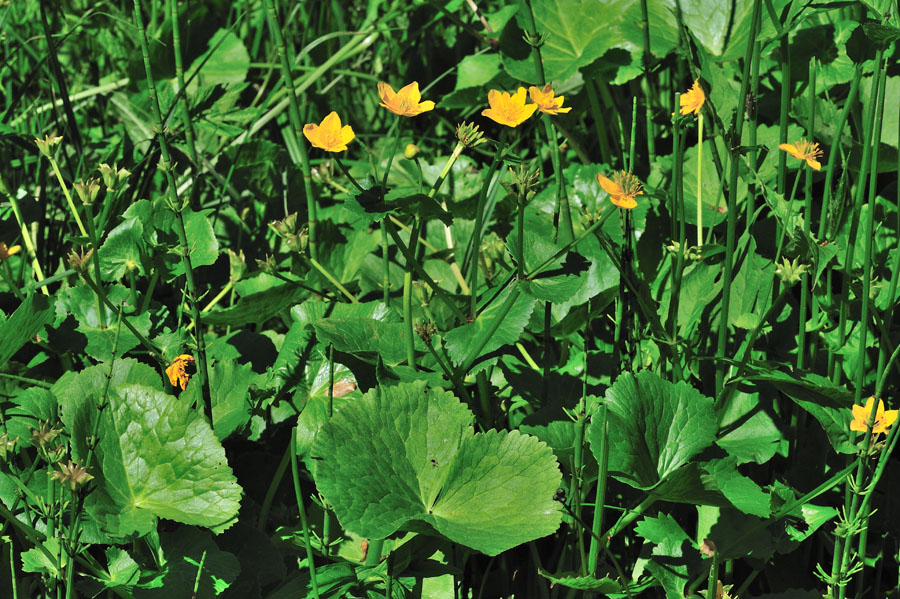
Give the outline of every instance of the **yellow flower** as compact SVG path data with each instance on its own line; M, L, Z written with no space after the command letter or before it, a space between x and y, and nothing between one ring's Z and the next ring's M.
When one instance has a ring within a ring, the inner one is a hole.
M615 205L624 209L631 209L637 206L637 202L634 198L639 195L643 195L642 185L634 175L626 171L616 171L613 175L612 180L601 174L597 174L596 178L602 189L608 193L611 201Z
M780 144L778 148L785 151L793 157L806 162L810 167L817 171L821 170L821 164L817 159L821 157L823 152L818 146L819 144L802 139L796 143Z
M303 134L313 146L331 152L339 152L347 149L347 144L355 138L352 128L348 125L342 127L340 117L333 111L323 119L320 125L316 125L312 123L306 124L303 129Z
M380 106L387 108L390 111L400 116L412 117L433 109L436 104L432 101L428 101L420 102L421 96L417 82L413 82L405 86L395 93L393 89L389 84L379 81L377 85L381 101Z
M176 357L171 365L166 369L166 373L173 387L179 387L183 390L185 390L191 376L196 373L195 359L190 355L184 354Z
M879 398L875 417L871 431L873 434L882 433L886 433L888 428L895 422L898 416L898 410L885 410L884 402ZM864 432L868 430L867 426L875 398L871 396L866 402L865 406L853 405L851 409L853 415L853 419L850 424L850 430Z
M526 95L525 87L519 87L515 94L494 90L490 90L488 96L490 108L482 111L482 115L487 117L500 124L512 127L516 127L532 116L539 106L536 104L525 105Z
M695 80L692 87L687 91L679 96L680 109L680 114L685 115L692 112L696 116L705 102L706 97L704 92L700 86L698 80Z
M4 261L8 259L13 255L17 254L21 249L21 245L14 245L8 248L6 242L0 242L0 261Z
M548 84L541 89L534 86L529 87L529 95L531 99L538 107L541 112L552 115L570 112L571 107L562 108L564 96L554 97L554 93L549 83Z

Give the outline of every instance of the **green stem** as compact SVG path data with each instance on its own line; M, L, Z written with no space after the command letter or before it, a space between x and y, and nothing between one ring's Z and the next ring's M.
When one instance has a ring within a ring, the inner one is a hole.
M311 170L306 147L303 141L298 91L295 87L289 58L295 55L291 39L283 37L277 14L276 0L263 0L267 16L268 27L274 41L280 58L282 79L288 94L288 113L295 145L298 151L307 206L308 220L308 241L309 255L314 259L318 259L317 246L317 203L312 188Z
M91 205L86 205L89 237L93 250L93 256L91 261L93 266L95 279L98 283L98 287L102 290L102 282L99 249L99 241L94 222ZM103 301L98 295L96 298L98 313L98 319L101 330L106 328L106 316L105 312L102 308Z
M26 225L23 219L16 197L7 190L5 194L9 201L20 229L20 233L31 261L32 268L39 283L45 278L37 258L36 248ZM49 291L46 286L41 286L40 289L45 295L49 296ZM0 175L0 189L6 190L6 186Z
M702 233L703 226L702 223L703 219L702 202L701 198L703 186L702 183L702 170L703 130L703 113L702 109L698 116L697 166L696 184L697 194L696 202L697 220L697 246L701 248L703 244Z
M55 157L51 156L49 160L60 186L63 192L69 208L77 224L81 236L87 238L88 234L84 226L81 218L75 206L70 193L62 175Z
M196 341L196 351L197 373L207 416L212 422L212 407L206 347L198 302L200 295L195 280L190 255L190 249L185 228L183 211L185 207L178 198L176 181L172 170L174 166L170 154L159 101L152 73L149 52L149 45L141 11L140 0L134 0L134 19L138 30L146 76L155 122L155 131L160 150L161 157L159 167L166 175L169 208L175 213L176 232L180 245L181 261L185 276L186 294L189 302ZM127 320L123 320L132 329Z
M481 262L481 243L485 207L490 184L503 160L503 153L505 149L506 132L504 131L498 145L479 194L475 217L475 226L472 239L471 259L468 265L470 297L470 315L474 318L476 311L478 292L478 275Z
M416 368L415 349L415 334L412 310L412 273L414 268L412 264L406 264L403 287L403 314L406 336L407 363L414 372ZM419 228L418 218L415 218L412 228L412 234L409 243L410 256L414 257L417 240L416 238Z
M597 538L602 530L608 471L608 409L606 405L601 405L591 419L600 432L597 438L598 444L594 449L598 451L597 459L599 467L595 497L594 511L592 525L592 534L588 552L588 566L587 575L594 576L597 568L601 541Z
M801 281L801 296L798 329L797 346L797 370L803 370L807 364L805 360L807 349L806 326L810 303L812 299L810 287L811 282L809 277L804 277ZM809 98L807 132L808 138L813 140L815 132L816 68L815 58L811 58L809 68ZM804 234L809 237L811 233L812 205L812 169L805 169L805 187L804 192L805 198L804 221Z
M311 265L315 268L353 304L358 304L359 300L348 290L323 266L320 263L310 256L308 259Z
M730 164L729 181L727 189L728 196L726 246L722 277L723 287L718 326L718 338L716 355L718 359L716 366L716 391L723 389L725 364L723 360L726 355L731 294L733 275L738 187L738 154L733 151ZM741 89L738 98L738 106L743 106L746 100L749 82L749 72L759 24L762 0L754 0L753 13L743 66ZM736 113L733 120L734 139L741 139L744 120L742 114Z
M802 162L797 172L788 202L788 217L783 226L779 227L778 241L775 254L776 262L780 261L784 242L788 229L793 233L794 201L799 181L801 177L802 167Z
M714 550L710 565L706 598L711 599L717 597L717 587L719 563L719 555L718 551Z
M177 87L174 91L178 99L180 114L184 130L188 154L195 168L199 169L200 164L196 148L195 135L190 115L187 94L178 92L186 89L181 51L179 18L176 0L167 0L169 15L172 27L173 49Z
M292 477L295 497L298 509L303 535L303 540L307 559L310 578L310 583L314 598L319 599L319 593L316 570L307 517L300 486L300 481L296 448L297 438L297 430L295 426L292 430L291 445L289 452Z

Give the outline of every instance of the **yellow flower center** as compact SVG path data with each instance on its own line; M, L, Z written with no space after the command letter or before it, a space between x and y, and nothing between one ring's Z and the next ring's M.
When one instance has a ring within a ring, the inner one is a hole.
M625 196L632 197L642 194L642 185L640 182L632 173L624 171L618 171L613 174L613 181L622 191Z

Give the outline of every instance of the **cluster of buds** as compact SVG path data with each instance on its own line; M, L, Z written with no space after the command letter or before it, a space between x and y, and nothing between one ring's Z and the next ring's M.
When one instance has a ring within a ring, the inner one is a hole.
M437 332L437 328L434 321L426 321L422 323L417 322L414 327L415 333L427 344L431 342L431 340Z
M256 260L257 266L263 273L270 274L276 273L278 269L276 262L274 258L271 254L267 254L264 260L258 259Z
M10 439L8 433L3 433L0 437L0 462L6 462L9 456L15 452L15 447L19 438L17 437Z
M487 141L483 137L483 133L476 124L463 122L457 125L456 132L457 141L469 149Z
M116 162L111 168L107 163L102 163L97 167L107 188L107 191L115 191L122 182L132 174L124 168L119 169Z
M701 248L697 246L692 246L686 245L682 252L684 259L696 261L701 259ZM676 240L672 240L669 244L664 245L664 249L671 254L677 254L681 248L680 247L680 242Z
M285 240L289 248L295 252L302 253L306 250L308 243L308 232L307 227L299 222L297 213L293 213L286 216L283 220L271 222L269 225L281 238Z
M524 164L519 166L518 169L509 168L509 173L512 181L504 181L500 183L511 193L515 193L516 197L526 203L530 201L535 195L534 188L538 185L540 174L540 170L529 171Z
M787 258L783 258L783 264L776 264L775 275L779 277L782 283L791 286L799 282L803 274L807 273L809 269L809 265L799 264L799 258L794 259L791 263Z
M63 140L62 136L54 136L46 135L43 140L37 138L34 140L41 154L48 158L52 158L55 151L55 147Z
M317 165L311 168L311 177L314 182L319 183L327 183L333 180L334 170L334 163L330 160L324 160Z
M84 205L89 206L93 204L100 189L99 183L95 178L91 178L86 181L83 180L78 183L74 184L74 188Z

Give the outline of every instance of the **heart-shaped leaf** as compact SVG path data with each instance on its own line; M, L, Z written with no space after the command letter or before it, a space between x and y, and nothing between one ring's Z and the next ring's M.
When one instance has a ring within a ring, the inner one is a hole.
M379 387L341 410L321 428L312 449L317 487L332 505L343 527L368 538L385 538L401 529L434 530L448 539L491 555L554 532L560 523L560 511L552 498L562 477L550 447L534 438L516 431L473 434L473 414L449 392L425 388L423 383L405 383L392 387Z

